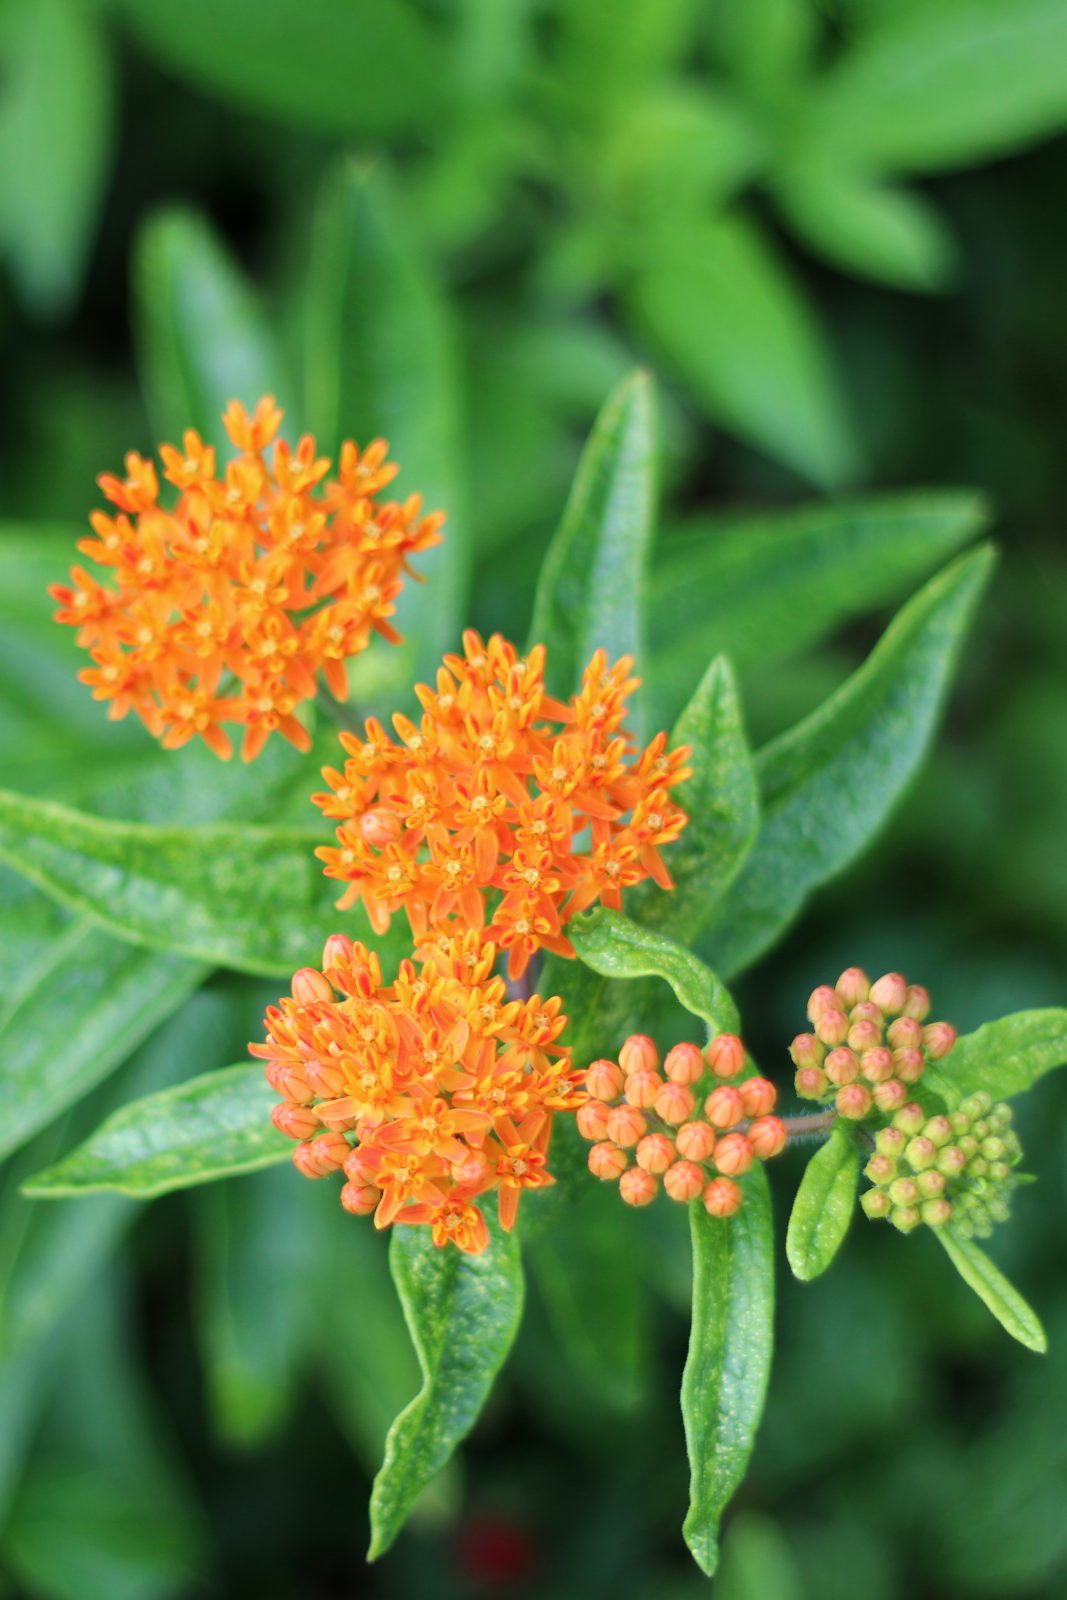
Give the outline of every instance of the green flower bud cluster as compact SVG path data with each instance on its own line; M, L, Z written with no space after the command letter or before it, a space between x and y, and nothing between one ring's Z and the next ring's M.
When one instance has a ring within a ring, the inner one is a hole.
M795 1087L799 1098L833 1104L841 1117L854 1121L891 1116L907 1104L912 1087L922 1078L929 1061L944 1059L956 1041L955 1028L944 1022L927 1023L931 998L923 987L909 984L900 973L888 973L872 982L860 968L851 968L840 975L835 986L820 985L809 998L808 1013L814 1031L796 1036L789 1050L796 1067Z
M1014 1170L1022 1156L1009 1105L995 1104L984 1091L966 1098L954 1112L929 1116L918 1104L905 1105L875 1137L875 1150L864 1171L873 1186L861 1198L861 1207L870 1219L885 1219L907 1234L923 1223L936 1228L950 1222L963 1237L988 1237L995 1223L1008 1219L1011 1193L1017 1181Z

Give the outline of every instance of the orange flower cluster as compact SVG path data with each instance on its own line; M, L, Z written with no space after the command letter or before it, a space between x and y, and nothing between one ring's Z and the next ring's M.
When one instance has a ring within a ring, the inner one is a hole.
M72 586L55 586L56 620L75 626L95 665L78 674L117 719L133 710L166 748L177 748L198 735L224 760L232 753L224 722L244 726L242 757L252 760L275 730L303 751L311 744L295 708L314 694L320 669L336 698L347 695L346 660L366 648L372 633L398 641L390 622L411 554L439 543L442 514L422 515L420 495L400 503L376 498L397 474L382 439L360 452L351 440L343 444L336 479L309 434L293 449L283 440L265 457L283 417L271 396L260 400L252 417L235 401L222 419L238 454L217 478L215 452L192 430L185 432L182 450L162 445L163 475L178 493L170 510L160 506L157 469L135 452L127 456L125 479L103 474L98 483L118 514L93 513L94 538L79 541L78 549L113 575L114 587L103 584L78 565L72 569Z
M322 970L302 969L292 979L292 996L266 1012L268 1043L250 1045L251 1053L267 1061L267 1079L284 1098L272 1115L279 1130L298 1141L293 1162L309 1178L344 1170L341 1202L352 1214L373 1214L379 1229L394 1222L430 1225L434 1242L477 1254L488 1245L487 1225L476 1199L496 1189L501 1226L512 1229L523 1192L553 1183L546 1166L554 1113L575 1110L585 1099L566 1050L557 1041L566 1024L558 999L507 1000L504 979L492 976L497 950L473 929L461 938L441 940L401 966L394 985L384 986L377 956L339 933L326 941Z
M399 713L392 718L398 743L372 718L365 724L365 739L344 733L345 770L323 769L330 791L312 797L327 816L338 820L337 847L320 848L326 874L348 884L339 906L362 900L374 930L384 932L398 909L406 912L416 939L457 926L478 929L509 955L509 974L518 978L538 948L573 956L562 925L595 901L618 910L623 889L649 876L666 889L673 885L658 851L679 835L688 818L670 799L670 790L689 775L687 747L670 752L661 733L632 761L636 745L624 726L627 698L636 685L628 657L611 667L598 651L584 673L581 690L565 705L547 695L543 681L545 650L539 645L524 659L498 634L485 643L471 630L463 635L464 655L447 655L434 687L417 686L423 713L418 725Z
M744 1195L735 1180L757 1160L772 1158L784 1149L788 1132L782 1121L771 1113L776 1103L776 1087L766 1078L754 1076L735 1084L744 1064L744 1047L737 1035L717 1035L703 1052L695 1043L681 1043L669 1050L662 1064L655 1042L646 1035L634 1035L624 1042L617 1062L603 1059L591 1063L584 1076L589 1099L577 1112L578 1131L594 1144L589 1154L589 1169L604 1181L618 1181L622 1200L633 1206L645 1206L655 1199L661 1185L671 1199L684 1204L701 1197L708 1214L724 1218L738 1211ZM709 1067L712 1079L722 1079L704 1096ZM702 1117L696 1109L703 1097Z
M795 1087L799 1098L832 1102L841 1116L858 1121L875 1114L892 1115L906 1105L929 1060L941 1060L953 1049L957 1035L952 1025L943 1022L925 1023L931 1007L929 992L919 985L910 985L900 973L887 973L872 983L862 968L850 968L840 975L835 986L821 985L812 993L807 1007L814 1033L797 1035L789 1049L796 1068Z

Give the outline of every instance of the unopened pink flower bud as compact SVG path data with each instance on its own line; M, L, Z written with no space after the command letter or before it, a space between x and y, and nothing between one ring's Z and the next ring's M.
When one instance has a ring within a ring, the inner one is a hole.
M921 1049L903 1048L893 1051L894 1068L896 1076L908 1084L914 1084L920 1080L925 1070L925 1058Z
M866 1215L873 1220L886 1218L891 1208L891 1202L886 1192L881 1189L875 1188L867 1191L860 1197L860 1205Z
M654 1104L656 1114L667 1124L673 1126L683 1123L691 1116L695 1105L695 1098L692 1090L684 1084L669 1081L658 1091Z
M678 1129L675 1140L679 1154L691 1162L703 1162L711 1157L716 1143L716 1134L710 1124L701 1120L694 1120L683 1125Z
M353 942L346 934L336 933L328 937L324 945L322 959L322 968L324 973L331 969L347 965L353 955Z
M866 1175L873 1183L883 1185L895 1178L898 1169L896 1160L891 1156L876 1151L869 1159L864 1170Z
M302 1175L312 1178L319 1178L327 1176L341 1168L351 1148L342 1132L326 1133L297 1146L293 1152L293 1161Z
M857 1053L865 1053L880 1047L882 1043L882 1029L872 1021L861 1019L851 1023L847 1037L847 1045Z
M789 1054L798 1069L820 1067L825 1054L825 1046L813 1034L805 1033L796 1036L789 1047Z
M741 1096L744 1115L754 1118L765 1116L774 1109L777 1098L777 1092L774 1084L766 1077L756 1076L746 1080L738 1086Z
M901 1206L911 1206L918 1200L920 1193L917 1181L911 1177L901 1177L894 1180L890 1185L888 1193L894 1205Z
M873 1049L864 1051L860 1059L860 1072L867 1082L874 1084L886 1081L894 1075L894 1062L892 1052L884 1046L879 1046Z
M928 1055L934 1060L940 1060L947 1056L954 1046L957 1038L957 1031L951 1024L944 1022L930 1024L923 1030L922 1041Z
M903 1010L903 1014L921 1022L925 1021L931 1008L931 1000L928 991L920 985L911 985L908 990Z
M705 1058L715 1076L725 1079L735 1078L742 1069L744 1062L744 1045L737 1035L723 1033L718 1035L710 1041L705 1052Z
M627 1169L629 1164L626 1151L609 1142L601 1142L593 1146L589 1151L588 1162L589 1169L592 1174L604 1181L617 1181Z
M284 1102L273 1106L271 1113L271 1120L275 1127L286 1136L295 1140L308 1140L321 1126L317 1112L308 1106Z
M650 1173L658 1175L664 1173L674 1161L676 1155L674 1143L665 1133L651 1133L642 1138L636 1147L635 1156L638 1167Z
M880 1129L875 1135L875 1146L879 1152L898 1158L903 1152L908 1136L898 1128L892 1126L887 1128Z
M848 1035L850 1025L849 1020L841 1009L828 1008L821 1012L815 1025L815 1031L818 1038L829 1047L835 1047L843 1045Z
M371 1214L376 1208L381 1196L381 1190L371 1185L355 1183L350 1181L343 1186L340 1196L341 1203L345 1210L354 1215L363 1216Z
M949 1144L953 1135L952 1125L948 1116L941 1114L929 1118L924 1126L923 1133L939 1149Z
M382 807L369 810L362 815L359 821L360 832L365 842L375 848L384 848L399 839L402 829L401 820L397 813L387 808Z
M689 1202L701 1194L706 1181L702 1168L690 1160L683 1160L675 1163L668 1169L663 1178L664 1189L672 1200L682 1203Z
M900 1079L889 1078L875 1084L872 1091L872 1098L876 1107L885 1114L894 1113L907 1103L908 1095L908 1088Z
M850 1082L839 1089L835 1098L835 1104L839 1114L849 1120L859 1120L868 1115L871 1109L872 1101L871 1093L864 1084Z
M743 1101L739 1090L731 1085L723 1084L716 1087L706 1098L704 1108L708 1121L717 1129L727 1129L735 1126L742 1118L744 1114Z
M810 995L807 1007L807 1015L813 1024L817 1024L819 1017L828 1009L837 1010L841 1008L841 998L833 987L826 985L820 985Z
M643 1109L649 1109L654 1105L657 1095L663 1087L664 1081L658 1072L646 1067L642 1067L628 1074L625 1081L624 1093L627 1103Z
M869 995L870 981L866 973L858 967L852 967L843 972L838 979L835 988L844 1009L849 1010L854 1006L867 1000Z
M609 1113L607 1126L609 1139L620 1147L627 1149L635 1146L647 1131L647 1120L644 1115L638 1108L625 1104L614 1108Z
M847 1046L839 1046L829 1052L824 1063L824 1070L829 1081L837 1087L855 1082L859 1075L859 1064L855 1055Z
M619 1052L619 1062L625 1074L628 1075L642 1069L650 1071L657 1071L660 1063L659 1053L654 1041L648 1035L634 1034L626 1039Z
M870 998L886 1016L895 1016L902 1012L907 999L908 989L907 981L901 974L893 972L882 976L871 985Z
M607 1136L608 1107L604 1102L591 1098L580 1106L576 1115L576 1121L579 1132L583 1138L592 1141L601 1140Z
M343 1070L335 1061L321 1057L312 1057L305 1063L305 1072L308 1083L316 1095L326 1099L336 1098L343 1094L347 1086Z
M332 1002L334 998L333 988L323 974L311 968L304 967L294 973L291 982L292 997L301 1004Z
M624 1081L622 1070L616 1063L601 1058L591 1063L585 1074L585 1088L590 1095L599 1100L609 1102L615 1100L622 1092Z
M952 1218L953 1210L951 1203L943 1197L925 1200L921 1208L921 1214L923 1222L932 1227L941 1227L947 1224Z
M761 1160L766 1160L778 1155L785 1148L787 1137L785 1125L780 1118L770 1115L765 1115L756 1118L747 1128L747 1138L757 1158Z
M869 1021L875 1024L881 1031L884 1027L884 1017L879 1007L869 1000L860 1003L853 1007L849 1013L851 1022Z
M922 1045L923 1031L922 1026L916 1019L903 1015L891 1023L887 1031L887 1043L894 1049L909 1048L918 1048Z
M624 1202L632 1206L641 1207L649 1204L655 1199L659 1186L656 1178L648 1171L640 1167L632 1167L622 1174L619 1183L619 1193Z
M934 1198L943 1194L946 1183L945 1175L936 1168L928 1168L919 1173L917 1179L921 1195L927 1198Z
M753 1148L747 1137L738 1131L725 1134L717 1143L713 1158L715 1166L720 1173L730 1176L743 1174L751 1166L754 1156Z
M829 1089L829 1081L824 1071L820 1067L808 1066L799 1069L795 1075L794 1084L798 1098L818 1100L825 1096Z
M965 1170L968 1160L967 1153L957 1145L950 1145L938 1151L937 1168L948 1178L957 1177Z
M727 1177L717 1177L709 1182L703 1192L703 1202L708 1215L724 1218L735 1214L742 1204L743 1197L741 1189Z
M931 1140L927 1138L922 1134L918 1134L910 1140L905 1149L905 1158L915 1171L920 1171L933 1165L937 1158L937 1149Z
M921 1131L926 1119L923 1108L913 1101L897 1112L893 1120L893 1127L907 1138L913 1137Z
M921 1210L916 1206L892 1206L889 1215L890 1224L903 1233L909 1233L919 1226L922 1220Z
M703 1075L705 1068L703 1053L697 1045L683 1042L676 1045L669 1050L664 1062L664 1071L668 1079L686 1085L695 1084Z

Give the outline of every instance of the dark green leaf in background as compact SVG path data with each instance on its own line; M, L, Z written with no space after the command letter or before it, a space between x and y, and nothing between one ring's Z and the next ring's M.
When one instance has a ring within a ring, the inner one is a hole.
M809 1159L794 1199L786 1236L786 1255L793 1274L802 1281L808 1282L825 1272L843 1243L854 1213L862 1159L853 1128L839 1120L826 1142Z
M956 268L956 246L935 208L924 197L829 162L822 166L787 167L775 189L781 208L797 233L817 251L844 270L894 288L925 292L943 291L951 285Z

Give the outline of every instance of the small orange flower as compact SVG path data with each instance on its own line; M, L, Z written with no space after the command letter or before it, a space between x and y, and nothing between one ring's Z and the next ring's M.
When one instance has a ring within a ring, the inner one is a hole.
M496 1188L502 1227L513 1228L523 1192L553 1183L546 1164L555 1112L583 1109L588 1103L565 1047L556 1042L565 1025L557 999L506 1000L504 980L490 976L497 950L483 941L444 938L419 961L404 960L394 984L385 985L376 955L339 934L326 941L321 972L305 968L293 976L291 996L266 1012L267 1043L249 1045L252 1054L266 1061L267 1079L283 1099L272 1115L276 1128L298 1140L293 1162L309 1178L344 1170L341 1204L353 1214L373 1214L378 1228L394 1222L429 1225L434 1242L474 1253L485 1249L490 1235L475 1199Z
M362 900L375 931L384 932L394 912L405 911L417 941L458 926L481 928L508 957L509 974L519 978L538 949L574 955L563 926L577 912L597 902L619 910L623 889L649 877L666 889L672 885L659 850L678 836L687 820L669 792L689 775L686 747L668 753L664 733L638 754L624 726L628 696L636 685L627 658L611 667L599 651L585 670L581 690L565 705L547 695L543 682L545 651L539 645L524 659L498 634L487 642L468 630L462 655L448 655L432 687L416 687L423 714L418 725L398 713L393 719L396 742L371 718L363 736L340 735L347 757L343 770L324 768L328 790L311 798L337 824L337 845L318 849L327 875L347 885L340 907Z
M118 514L92 513L93 538L78 542L82 553L113 576L104 584L76 565L71 586L53 586L57 621L75 626L95 665L78 674L117 719L133 710L168 749L200 737L223 760L232 754L224 723L244 726L242 756L250 761L275 731L304 751L311 738L295 712L314 693L319 672L338 700L347 696L346 661L364 649L374 632L393 642L399 638L390 623L411 555L440 542L441 513L423 516L418 494L402 502L376 500L397 473L380 439L361 453L351 441L342 446L339 476L332 480L309 435L294 450L280 440L266 459L283 414L267 396L250 416L235 400L222 419L239 454L217 478L215 452L189 429L180 448L160 446L163 475L177 492L168 509L159 504L160 485L154 466L134 453L126 457L126 478L105 474L97 481Z

